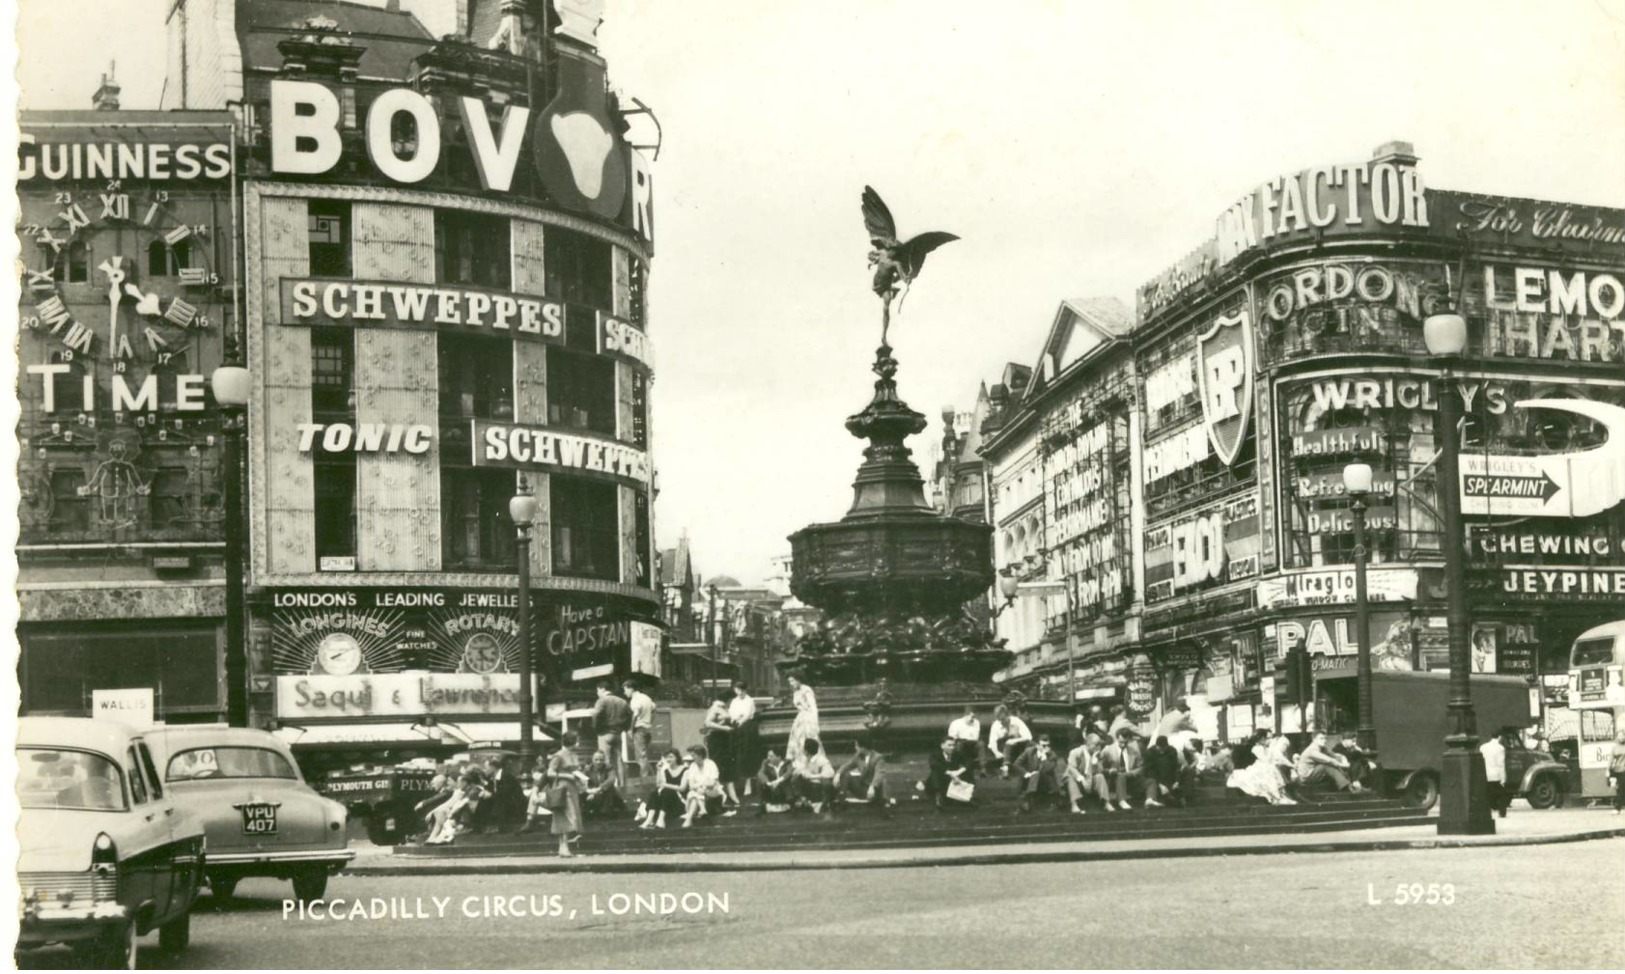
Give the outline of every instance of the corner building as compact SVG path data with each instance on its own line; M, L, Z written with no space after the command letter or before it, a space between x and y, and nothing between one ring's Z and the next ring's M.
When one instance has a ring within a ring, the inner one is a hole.
M1377 669L1448 669L1437 469L1437 362L1429 359L1421 329L1426 316L1455 308L1468 322L1469 342L1457 375L1464 412L1461 465L1475 672L1563 678L1568 646L1581 630L1625 616L1625 451L1625 210L1426 189L1411 146L1392 142L1363 164L1307 170L1262 184L1219 217L1214 236L1138 292L1137 354L1144 383L1146 537L1143 648L1156 670L1159 705L1188 692L1205 704L1198 716L1236 738L1253 726L1278 725L1270 683L1274 663L1295 643L1306 645L1318 677L1355 671L1353 523L1342 467L1363 460L1376 472L1368 509L1370 637Z
M653 235L649 177L594 48L600 4L464 0L408 6L244 0L228 11L218 3L181 3L170 25L193 63L227 67L207 88L241 95L246 160L243 191L246 361L256 381L249 407L248 667L251 712L313 758L444 743L518 739L517 548L507 503L523 482L540 501L530 546L531 614L537 705L587 702L597 678L659 677L658 599L654 587L646 283ZM229 20L237 51L203 57Z

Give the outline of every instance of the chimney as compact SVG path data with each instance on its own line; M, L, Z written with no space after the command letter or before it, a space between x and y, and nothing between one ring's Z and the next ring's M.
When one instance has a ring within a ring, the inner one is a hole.
M1391 162L1400 167L1410 167L1415 165L1418 160L1413 144L1405 141L1391 141L1378 146L1373 153L1373 163Z
M100 84L92 98L92 106L95 111L117 111L120 107L119 99L121 88L115 81L116 62L110 62L109 72L102 74Z

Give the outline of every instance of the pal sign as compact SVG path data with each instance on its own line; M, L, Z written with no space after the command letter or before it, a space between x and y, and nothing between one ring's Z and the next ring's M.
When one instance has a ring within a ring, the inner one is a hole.
M92 718L116 721L138 729L152 727L155 720L154 693L152 688L98 689L92 692Z

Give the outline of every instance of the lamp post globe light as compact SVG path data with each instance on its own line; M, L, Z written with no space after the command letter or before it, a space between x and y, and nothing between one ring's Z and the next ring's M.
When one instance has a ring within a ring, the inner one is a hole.
M530 597L530 555L531 531L538 508L538 500L521 474L516 493L509 501L509 512L516 528L516 555L518 582L518 599L517 612L519 651L519 705L520 731L519 756L521 775L527 775L531 772L534 750L533 713L533 684L529 609Z
M1373 471L1369 464L1358 462L1346 465L1343 472L1344 486L1351 500L1354 539L1355 579L1358 713L1357 718L1357 745L1371 760L1376 748L1372 688L1372 669L1367 581L1367 567L1369 555L1366 533L1366 510L1373 483ZM1373 783L1380 789L1380 771L1373 774Z
M1478 745L1470 684L1470 656L1464 558L1465 528L1461 508L1459 457L1462 410L1454 372L1467 345L1467 321L1457 313L1430 315L1423 324L1424 343L1440 369L1438 401L1438 428L1441 439L1437 473L1439 511L1443 525L1443 547L1447 609L1450 687L1448 704L1449 730L1441 764L1439 834L1493 834L1495 829L1488 802L1484 763Z
M242 446L246 427L246 411L252 379L249 371L237 363L236 348L234 343L227 351L226 363L215 369L211 377L211 391L221 412L220 425L223 441L223 529L225 548L225 622L226 718L231 726L248 726L245 580Z

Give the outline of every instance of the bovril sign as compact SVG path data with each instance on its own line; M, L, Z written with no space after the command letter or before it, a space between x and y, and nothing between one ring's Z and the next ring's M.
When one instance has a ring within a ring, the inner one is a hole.
M494 124L486 103L466 95L455 99L455 108L482 190L503 193L510 192L521 155L528 151L543 184L561 204L607 219L618 219L629 209L629 225L646 239L652 239L651 181L641 154L628 148L609 112L600 65L572 58L560 77L558 99L539 111L518 104L503 105ZM318 176L332 171L344 157L343 110L338 94L319 83L279 78L269 83L270 161L273 173ZM408 87L382 90L371 102L362 126L367 153L374 170L388 181L410 185L424 181L439 168L446 141L440 115L430 98ZM398 119L410 119L417 137L411 142L395 140Z

